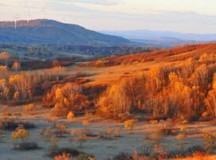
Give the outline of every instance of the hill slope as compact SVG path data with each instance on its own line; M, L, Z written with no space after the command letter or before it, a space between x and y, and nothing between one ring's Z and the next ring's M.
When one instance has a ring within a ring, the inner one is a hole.
M164 67L169 66L173 68L183 63L187 63L189 59L194 61L199 64L204 61L208 64L210 64L216 61L214 57L216 54L216 43L208 43L208 44L186 45L188 46L177 47L168 49L164 49L153 51L149 53L141 53L119 56L114 56L101 59L94 61L89 63L90 66L94 66L96 68L90 70L87 74L91 75L89 85L98 85L111 84L116 81L122 77L129 77L138 73L142 73L151 70L152 68L156 68L160 66ZM83 67L75 69L82 73ZM89 66L85 69L88 70Z
M130 42L129 40L120 37L107 35L88 30L82 27L77 25L61 23L53 20L41 19L26 21L22 21L12 22L0 22L0 43L10 43L33 44L57 44L80 45L93 45L95 46L100 45L104 45L108 46L126 44Z
M205 44L187 45L184 46L171 48L165 49L156 50L151 52L147 54L140 53L128 55L120 56L115 57L111 59L113 65L124 63L122 64L133 64L134 62L138 63L151 62L174 62L183 61L189 58L198 59L199 59L200 56L204 54L216 54L216 43L209 43Z

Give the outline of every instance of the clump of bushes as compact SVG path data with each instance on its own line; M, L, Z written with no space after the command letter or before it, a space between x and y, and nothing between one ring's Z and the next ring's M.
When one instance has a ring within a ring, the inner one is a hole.
M178 130L175 126L176 124L170 119L165 120L167 121L163 121L162 125L161 123L162 126L160 130L161 135L168 136L173 135L173 136L178 134L177 131Z
M63 153L63 154L55 156L54 159L55 160L70 160L71 156L71 155L67 153Z
M205 133L203 137L203 139L205 143L205 148L208 153L212 153L216 148L216 132L214 133Z
M63 138L69 133L67 129L67 126L63 124L57 124L59 125L54 124L53 126L45 128L41 131L41 135L44 137L45 141L49 142L51 144L49 148L50 152L51 153L55 153L59 151L60 149L58 145L59 141L60 143L61 138ZM54 156L59 155L61 154L57 154Z
M109 86L104 93L99 96L97 103L97 111L101 116L116 119L121 119L123 115L133 115L138 112L141 112L145 114L145 118L152 117L156 117L159 119L163 119L174 118L178 120L186 120L189 122L199 120L202 116L206 119L213 119L216 115L215 111L216 87L216 65L213 64L199 63L190 58L174 66L169 65L152 67L149 71L142 72L132 76L122 77L117 81ZM202 115L206 111L207 115Z
M197 145L187 148L183 148L178 150L174 150L169 152L168 155L169 158L177 158L182 157L182 158L186 157L190 157L191 156L195 153L199 152L200 153L206 153L206 151L202 146Z
M69 148L58 148L58 149L50 151L50 153L48 153L48 156L53 158L59 156L59 155L68 154L72 157L76 157L81 154L81 152L75 149Z
M39 148L37 144L38 143L32 142L27 142L27 138L28 139L30 135L29 131L21 127L19 127L12 133L11 137L12 135L12 139L16 140L14 141L19 141L20 139L20 142L15 142L14 145L14 149L17 150L32 150L37 149Z
M26 129L22 128L17 128L12 134L12 138L16 140L19 139L21 139L22 142L27 139L28 139L29 135L29 133Z
M36 107L35 104L31 103L33 104L29 104L23 107L23 111L26 113L30 113L35 110Z
M55 160L69 160L73 158L74 157L76 157L76 160L95 160L95 157L92 155L87 153L79 152L78 150L67 148L62 148L60 149L54 153L54 152L49 154L50 157L54 157ZM57 154L59 155L56 155Z
M191 146L193 147L177 150L170 151L168 152L164 150L166 149L159 147L149 148L145 148L142 152L138 153L136 151L132 154L126 153L121 153L113 157L113 160L134 160L151 159L171 159L180 158L184 158L192 156L197 153L204 154L206 153L205 149L203 147L199 146Z
M99 138L106 140L112 140L117 137L120 137L120 129L118 128L113 129L115 128L108 128L104 131L101 131L99 135Z
M16 144L14 147L15 150L21 150L19 151L28 150L32 150L39 149L39 147L37 143L35 142L21 142L23 143Z
M0 65L0 75L1 73L0 80L0 97L1 101L10 105L23 104L31 103L32 102L39 96L44 93L42 85L44 82L51 81L58 78L62 73L65 69L62 67L56 67L49 69L44 69L43 72L39 71L32 71L18 72L15 74L11 72L7 69L7 66L4 70ZM16 69L18 63L14 63L16 64Z
M161 128L160 131L162 135L166 135L167 136L172 135L176 135L177 133L175 132L177 131L172 128Z
M61 124L55 125L57 124L54 125L50 127L45 128L41 131L41 135L43 135L46 140L51 141L49 140L53 137L59 138L63 138L68 134L69 134L68 128L67 126L63 124Z
M79 147L82 147L83 143L87 141L88 139L87 135L89 132L89 130L83 129L75 129L71 131L71 134L75 136L75 140L79 143Z
M135 119L129 119L131 120L126 120L124 123L124 125L125 129L129 129L131 132L133 130L135 122L137 122L137 120Z
M8 130L11 131L16 129L21 126L25 129L32 129L37 127L32 123L28 122L17 121L11 120L1 120L0 123L0 129L4 130Z
M50 92L46 94L44 98L43 99L43 106L49 108L53 108L51 114L54 116L60 116L67 117L67 116L70 112L75 113L82 112L88 105L88 98L83 94L82 87L79 85L75 83L67 83L61 86L54 86Z
M131 155L127 153L120 153L112 158L114 159L112 160L133 160L133 159L132 155Z
M75 117L74 113L71 111L67 114L67 118L68 122L73 122L73 121Z
M63 124L58 124L60 125L56 125L55 128L54 134L58 137L61 138L65 136L65 135L69 133L68 129L67 131L68 127L67 126Z

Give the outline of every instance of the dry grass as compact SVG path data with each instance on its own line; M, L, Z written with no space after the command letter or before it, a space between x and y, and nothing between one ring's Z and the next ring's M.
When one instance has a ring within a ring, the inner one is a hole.
M73 73L77 72L81 73L85 73L89 76L85 77L91 81L85 84L86 86L109 85L114 82L116 82L119 78L124 77L130 77L142 71L147 71L154 67L162 66L166 65L170 65L172 66L177 65L181 62L188 59L188 58L199 59L200 56L204 54L216 54L216 43L211 43L209 44L205 44L186 46L169 49L164 49L157 51L153 51L149 53L145 54L141 53L135 54L116 57L113 58L114 64L122 64L120 65L116 65L107 67L103 67L85 66L75 66L68 68L68 73Z
M198 156L197 154L197 156L186 158L177 158L174 160L215 160L216 158L216 156L208 156L200 155Z

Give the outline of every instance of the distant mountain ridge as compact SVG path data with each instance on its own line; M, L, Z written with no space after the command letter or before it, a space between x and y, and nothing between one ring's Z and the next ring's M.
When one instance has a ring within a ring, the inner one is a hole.
M15 22L9 21L4 21L0 22L0 43L9 43L32 44L42 44L63 45L61 44L68 45L82 45L103 46L108 46L121 45L130 43L130 41L126 39L121 37L108 35L89 30L85 28L78 25L62 23L57 21L45 19L37 19L35 20L25 21L23 20Z
M216 41L216 34L195 34L174 32L166 31L161 31L143 30L135 30L133 31L102 31L102 33L104 33L112 35L119 36L129 39L149 40L156 40L165 41L169 40L182 41L196 41L203 42Z

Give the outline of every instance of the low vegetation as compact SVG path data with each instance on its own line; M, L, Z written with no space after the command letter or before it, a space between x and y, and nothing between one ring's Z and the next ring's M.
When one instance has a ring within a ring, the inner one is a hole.
M25 129L34 129L36 127L33 123L22 121L17 121L8 119L6 120L0 120L0 129L4 130L8 130L11 131L15 130L19 127L21 126Z

